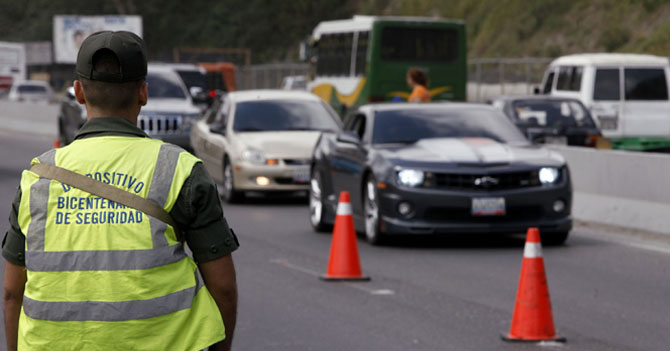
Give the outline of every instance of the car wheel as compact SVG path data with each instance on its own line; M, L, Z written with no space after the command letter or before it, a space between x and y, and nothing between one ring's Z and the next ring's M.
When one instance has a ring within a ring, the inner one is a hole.
M567 239L569 235L568 231L564 232L546 232L541 234L541 238L542 244L549 246L558 246L564 244Z
M243 198L243 193L235 190L233 173L233 169L232 165L226 157L224 164L224 178L223 185L222 198L228 203L233 203L240 202Z
M318 171L313 171L310 180L309 205L310 215L310 222L314 230L318 232L325 232L329 230L331 226L324 222L324 207L323 196L320 177Z
M377 187L377 183L374 176L370 175L367 179L365 184L364 193L365 230L366 240L373 245L378 245L382 244L383 239L379 229L379 203Z

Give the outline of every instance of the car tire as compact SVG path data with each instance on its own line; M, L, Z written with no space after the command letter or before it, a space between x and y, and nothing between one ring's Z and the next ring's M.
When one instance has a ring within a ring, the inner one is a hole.
M366 179L363 189L363 207L365 218L365 235L367 242L375 246L383 244L384 240L383 235L380 230L379 219L379 202L377 186L377 181L373 175L369 175Z
M221 195L224 201L228 203L237 203L242 201L244 197L244 193L239 191L235 191L233 172L233 167L227 157L224 162L224 174L223 185Z
M320 175L318 171L313 170L310 179L309 204L310 224L315 232L326 232L333 227L324 221L324 213L325 205L323 199L322 184Z
M569 230L564 232L546 232L541 234L541 240L543 245L550 246L556 246L563 245L567 239L569 235Z

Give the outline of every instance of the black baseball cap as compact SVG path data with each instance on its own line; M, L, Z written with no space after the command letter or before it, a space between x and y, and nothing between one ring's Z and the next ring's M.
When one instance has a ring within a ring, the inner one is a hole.
M147 72L147 59L146 48L143 40L134 33L126 31L101 31L90 35L83 42L78 53L76 67L76 73L81 77L91 80L118 83L137 81L145 79ZM95 54L102 50L110 50L117 58L120 65L120 72L116 73L100 72L95 71L93 65L93 58Z

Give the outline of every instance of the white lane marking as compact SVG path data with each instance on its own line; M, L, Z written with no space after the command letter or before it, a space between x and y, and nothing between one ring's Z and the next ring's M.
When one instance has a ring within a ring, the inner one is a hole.
M338 204L336 214L339 215L352 215L352 207L350 203L342 202Z
M372 295L383 296L395 295L395 291L388 289L367 288L366 283L343 282L342 283L353 288L363 291ZM291 263L286 260L282 259L273 259L269 262L283 266L287 268L307 274L316 277L320 277L322 274L307 268L302 267Z
M392 290L388 289L379 289L369 292L373 295L393 295L396 293Z
M670 246L665 241L661 242L658 242L650 240L646 240L623 234L617 234L611 233L607 235L594 232L591 230L580 231L574 236L582 236L590 238L620 245L630 247L666 254L670 254Z
M525 244L524 251L524 258L541 258L542 256L542 247L540 243L536 243L528 242Z

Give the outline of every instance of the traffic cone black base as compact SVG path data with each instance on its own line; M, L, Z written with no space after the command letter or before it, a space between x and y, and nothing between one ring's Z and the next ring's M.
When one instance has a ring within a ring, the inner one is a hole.
M507 342L526 343L531 343L552 342L557 342L564 343L568 340L564 337L558 337L550 339L524 339L510 338L507 333L502 333L501 335L501 339Z

